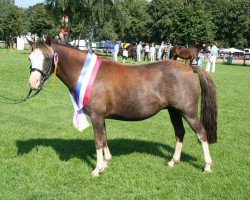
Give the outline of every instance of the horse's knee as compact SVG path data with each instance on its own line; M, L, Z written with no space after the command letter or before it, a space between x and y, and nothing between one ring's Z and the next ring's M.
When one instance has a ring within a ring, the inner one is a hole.
M96 149L100 149L104 147L104 143L105 139L104 138L104 134L103 133L99 134L96 134L95 132L95 143Z

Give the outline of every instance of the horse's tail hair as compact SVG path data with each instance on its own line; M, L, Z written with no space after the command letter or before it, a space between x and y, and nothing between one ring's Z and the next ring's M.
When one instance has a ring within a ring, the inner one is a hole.
M194 72L198 74L199 76L200 83L201 89L201 111L200 118L201 122L206 131L207 135L208 142L212 144L217 142L217 102L215 85L210 75L204 70L198 67L194 67Z

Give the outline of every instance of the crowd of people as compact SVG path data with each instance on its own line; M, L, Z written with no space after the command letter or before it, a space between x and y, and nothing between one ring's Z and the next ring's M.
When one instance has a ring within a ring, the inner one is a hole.
M169 58L171 44L164 44L164 42L163 41L161 45L156 45L153 43L150 44L148 43L139 42L138 44L132 44L126 45L126 43L121 44L122 52L123 63L125 63L128 57L132 58L132 60L136 62L145 61L149 61L153 62L157 60L162 60L163 53L162 51L163 47L166 51L166 54L164 58ZM113 50L113 60L117 62L119 51L119 47L118 42L115 42L115 44ZM128 46L132 45L132 47L131 48Z
M142 57L144 61L148 61L153 62L157 60L158 61L164 59L170 59L170 51L172 47L171 43L166 44L162 41L161 45L155 45L154 43L148 44L150 43L139 42L138 44L134 44L130 50L127 49L127 47L126 43L122 43L122 58L124 64L128 58L131 57L133 61L138 62L142 61ZM214 73L215 71L216 59L218 55L218 50L219 50L216 45L216 43L214 43L210 49L210 45L207 50L209 51L204 54L200 53L199 52L196 58L192 64L195 65L202 67L204 62L206 62L206 71ZM118 42L116 41L114 46L113 53L113 60L117 62L118 60L118 55L120 51L120 46ZM60 32L59 35L57 39L59 43L64 43L65 41L64 35ZM201 57L202 59L203 57L203 62L202 61Z
M164 59L170 59L170 50L172 47L171 43L166 44L162 41L161 45L156 45L153 43L149 44L149 43L138 42L132 50L131 49L129 50L134 52L130 53L129 52L125 43L122 46L122 58L124 64L129 56L136 62L139 62L143 60L144 61L148 61L153 62L157 60L158 61ZM213 47L208 46L208 52L203 53L199 53L196 58L192 64L195 65L202 67L203 66L203 62L206 62L206 71L209 72L215 72L215 68L216 60L218 54L218 50L219 50L216 45L216 43L215 43L211 46ZM119 47L118 43L116 42L114 47L113 54L113 60L118 61ZM203 57L203 61L202 63L202 59Z

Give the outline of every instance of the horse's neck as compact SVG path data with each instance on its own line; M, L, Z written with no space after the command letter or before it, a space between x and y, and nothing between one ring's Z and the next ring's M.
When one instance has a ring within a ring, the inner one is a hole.
M77 83L78 78L82 68L82 66L86 58L86 53L79 51L79 50L64 46L60 45L53 44L52 47L54 51L58 53L59 60L58 62L57 75L60 80L72 91L74 91Z

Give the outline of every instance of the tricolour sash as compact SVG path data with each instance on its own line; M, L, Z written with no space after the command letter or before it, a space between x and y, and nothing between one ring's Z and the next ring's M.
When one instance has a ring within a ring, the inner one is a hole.
M75 93L70 91L70 96L74 109L73 123L76 128L80 131L82 131L89 126L89 124L85 115L82 109L87 104L94 81L99 68L101 62L101 58L90 52L88 52L86 59L83 66L82 70L78 79Z

